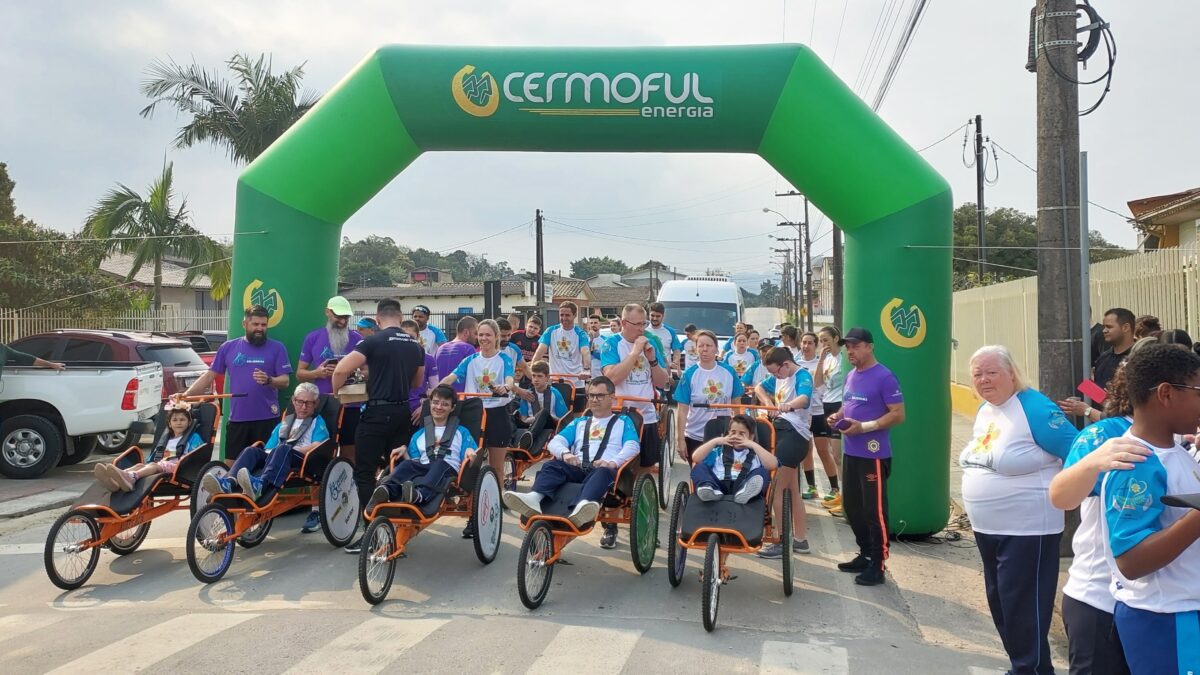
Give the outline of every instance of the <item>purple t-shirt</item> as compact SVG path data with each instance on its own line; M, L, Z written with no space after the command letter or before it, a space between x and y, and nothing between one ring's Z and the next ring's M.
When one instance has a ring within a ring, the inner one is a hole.
M234 422L265 420L279 418L280 410L277 390L268 384L258 385L253 378L254 369L260 369L271 377L293 373L286 348L280 341L270 339L262 346L256 347L241 337L222 343L210 367L214 373L227 375L230 393L246 395L230 399L230 412L229 421Z
M410 410L417 410L421 405L421 399L427 394L429 390L439 382L440 378L437 373L436 361L430 354L426 353L424 362L425 366L425 382L418 388L410 389L409 402Z
M327 327L321 327L311 332L305 337L300 354L299 361L309 364L309 369L316 369L328 359L340 358L350 352L364 338L356 331L350 329L345 351L341 353L335 353L330 344ZM323 395L332 393L331 378L321 378L312 382L317 386L319 393Z
M889 404L903 403L903 398L897 378L890 370L881 364L877 363L864 371L851 370L845 380L842 412L846 418L862 422L875 420L887 413ZM843 454L865 458L890 458L892 455L888 430L884 429L852 436L843 435Z
M468 343L456 339L440 346L436 352L435 359L436 371L444 376L454 372L463 360L476 352L476 348ZM464 389L464 382L460 379L452 385L455 391L461 393Z

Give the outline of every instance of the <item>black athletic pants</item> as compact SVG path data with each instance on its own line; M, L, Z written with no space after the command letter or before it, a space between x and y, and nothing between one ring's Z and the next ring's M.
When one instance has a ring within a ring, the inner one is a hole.
M1048 675L1054 673L1047 637L1057 590L1061 533L1042 535L997 535L975 532L975 538L982 562L985 591L993 621L1010 661L1010 672L1014 675Z
M1061 613L1068 638L1069 669L1072 675L1129 675L1129 670L1117 631L1113 614L1063 594Z
M376 486L376 477L379 470L384 465L392 450L408 443L412 435L411 414L407 404L382 404L368 407L362 412L355 434L355 460L354 477L359 496L359 504L366 506Z
M842 485L843 508L846 518L853 530L861 555L870 559L873 565L880 566L888 555L888 516L886 480L890 473L891 458L865 458L844 454Z

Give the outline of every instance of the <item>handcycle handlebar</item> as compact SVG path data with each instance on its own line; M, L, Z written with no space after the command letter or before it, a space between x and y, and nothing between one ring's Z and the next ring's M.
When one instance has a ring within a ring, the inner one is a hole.
M203 395L183 396L173 399L189 403L215 401L214 400L237 398L246 397L246 393L237 393L235 394L219 394Z
M581 374L559 373L551 373L547 376L552 379L576 379L584 381L591 379L590 376Z
M488 392L459 392L458 395L460 399L473 398L506 398L512 395L511 391L506 394L500 394Z
M781 409L777 407L754 404L735 404L703 403L690 403L690 407L696 408L717 409L746 410L763 410L771 412L777 412Z

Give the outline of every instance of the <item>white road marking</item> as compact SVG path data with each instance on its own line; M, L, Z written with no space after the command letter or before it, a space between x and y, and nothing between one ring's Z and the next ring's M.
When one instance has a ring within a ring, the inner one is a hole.
M642 634L641 630L625 630L578 626L563 626L526 672L531 675L560 675L567 672L579 672L584 669L590 674L620 673Z
M346 631L287 671L294 674L308 673L373 674L381 671L398 658L407 650L419 643L450 620L442 619L416 619L379 617L370 619Z
M765 641L762 646L759 674L764 675L780 675L798 673L828 675L845 675L849 672L848 653L845 648L817 643L796 643L776 641Z
M0 617L0 640L10 640L28 633L40 630L66 618L65 614L42 614L38 615L17 614Z
M85 655L50 672L54 674L97 673L130 673L147 669L156 663L259 615L224 613L196 613L177 617L160 623Z

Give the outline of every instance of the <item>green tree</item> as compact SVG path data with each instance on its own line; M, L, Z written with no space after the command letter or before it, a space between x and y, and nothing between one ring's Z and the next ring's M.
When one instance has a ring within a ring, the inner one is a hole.
M121 184L107 193L90 212L85 228L88 236L104 240L105 253L119 252L133 255L133 262L127 280L132 280L145 264L152 264L154 272L153 307L161 307L162 271L163 260L170 256L179 257L189 262L183 285L188 286L201 274L208 274L212 283L211 294L214 299L221 299L229 292L231 268L225 248L202 234L192 226L185 199L174 207L173 166L167 162L160 176L149 186L146 197Z
M14 222L16 218L15 203L12 197L12 193L15 186L14 181L9 177L6 164L0 161L0 223L10 223Z
M224 80L216 70L209 72L193 62L190 66L181 66L172 61L155 60L147 69L148 79L142 83L141 92L153 101L140 112L143 117L151 117L160 103L165 103L192 119L179 130L173 145L181 150L202 143L211 143L225 149L230 159L236 164L250 163L318 102L318 94L301 90L304 64L278 74L272 73L272 60L264 54L253 60L249 55L237 53L225 63L235 77L235 84Z
M1006 281L1037 274L1038 261L1038 238L1035 216L1008 207L1003 207L988 211L985 221L985 242L988 248L983 281L977 280L978 240L977 212L975 204L968 202L955 209L953 214L954 246L954 285L956 290ZM1089 260L1093 263L1128 255L1128 251L1115 247L1098 232L1092 229L1089 233Z
M757 306L768 307L775 307L780 300L779 295L780 287L769 279L761 282L759 292L757 296L759 303Z
M633 271L640 271L653 269L664 270L668 270L671 268L662 262L651 259L633 268Z
M624 275L631 271L630 267L623 261L604 256L605 257L587 257L576 260L570 263L571 269L571 277L579 279L588 279L603 273Z
M445 255L419 247L408 254L414 268L427 267L448 271L456 281L475 281L494 280L504 277L511 276L515 273L506 261L494 263L487 261L485 257L458 250Z
M403 280L412 263L408 256L395 242L392 238L371 235L357 242L353 242L348 238L343 238L340 254L339 268L341 280L358 286L389 286Z

